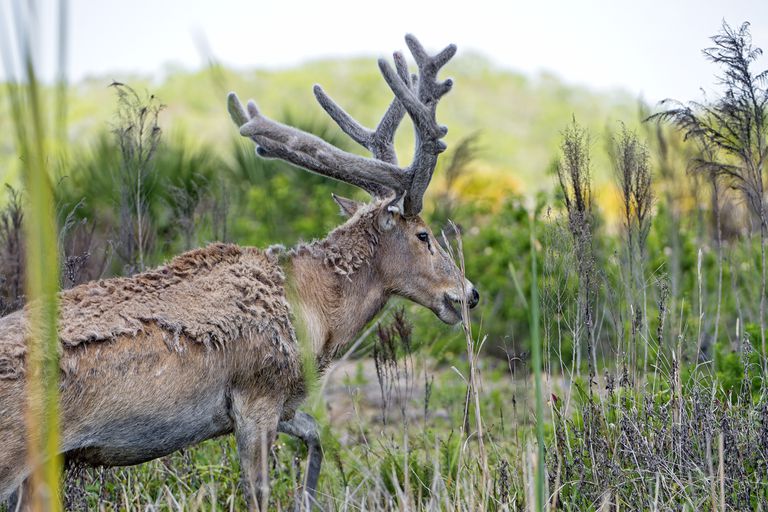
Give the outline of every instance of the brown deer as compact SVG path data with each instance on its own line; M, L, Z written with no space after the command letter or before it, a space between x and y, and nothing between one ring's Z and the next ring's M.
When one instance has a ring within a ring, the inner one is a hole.
M418 76L410 76L403 55L394 53L395 70L382 58L379 67L395 97L375 131L362 127L316 86L314 92L321 105L346 134L371 151L373 159L346 153L316 137L264 117L251 101L245 110L234 93L228 96L229 112L243 136L253 139L262 158L277 158L364 189L374 197L368 205L333 196L348 220L323 239L287 250L277 247L265 250L218 244L179 255L166 265L128 278L115 278L82 285L60 293L60 346L61 453L67 461L116 467L141 463L217 436L234 433L241 462L243 488L251 508L265 507L268 485L263 458L278 431L301 437L310 446L304 492L297 506L303 508L313 501L322 458L314 419L296 410L305 396L303 362L293 323L302 324L312 358L322 371L395 294L430 308L444 323L459 323L462 303L474 308L480 297L418 215L447 131L434 120L438 100L451 89L452 81L436 81L438 70L456 53L453 45L431 57L410 34L405 40L418 66ZM13 494L23 509L31 463L27 458L24 419L26 309L0 319L0 501ZM396 129L407 112L416 128L416 146L412 164L398 167L393 141Z

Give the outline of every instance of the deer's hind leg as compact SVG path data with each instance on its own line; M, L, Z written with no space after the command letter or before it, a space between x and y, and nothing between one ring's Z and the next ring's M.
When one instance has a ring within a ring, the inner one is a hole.
M281 421L278 425L278 431L301 439L306 444L308 451L308 459L304 487L300 497L296 501L296 511L309 510L316 505L316 493L323 456L317 424L313 416L297 410L293 419L286 421Z

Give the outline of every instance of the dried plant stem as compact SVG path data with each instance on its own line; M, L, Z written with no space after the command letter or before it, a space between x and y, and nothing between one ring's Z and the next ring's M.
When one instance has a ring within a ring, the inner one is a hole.
M718 181L715 176L711 176L711 181L713 192L713 213L715 217L716 227L717 261L718 272L717 291L717 301L715 318L714 333L713 339L714 343L718 343L719 339L719 327L721 314L723 279L723 251L722 228L722 220L720 208Z
M575 117L563 133L561 148L562 157L556 168L557 175L568 217L568 227L571 234L576 262L579 292L578 303L579 318L572 329L576 355L576 367L580 367L580 353L579 346L582 338L587 342L588 388L591 398L596 375L596 359L595 348L597 289L598 282L595 257L593 248L592 217L592 192L589 133L577 123Z
M768 352L766 342L766 327L765 323L766 293L766 244L768 241L766 238L766 230L767 222L765 208L763 205L761 212L760 244L761 248L761 285L760 308L760 323L761 343L763 367L764 376L768 376Z
M538 286L538 275L536 249L535 217L532 215L530 219L531 255L531 267L532 275L530 308L531 314L531 337L532 359L535 383L535 400L536 422L537 452L535 485L536 493L536 511L544 511L546 506L545 497L545 485L546 479L544 449L544 427L542 381L542 358L539 331L539 309Z
M454 260L458 259L460 273L462 293L462 325L466 342L469 367L469 391L474 406L475 418L475 424L483 481L483 493L482 500L485 505L491 493L492 485L488 463L479 394L480 377L477 361L482 343L476 343L473 337L470 312L466 299L467 295L465 273L465 266L462 237L459 228L451 222L451 226L456 235L456 249L455 254L451 245L446 243L449 253Z
M721 432L718 436L718 474L720 486L719 485L720 497L720 511L724 512L726 511L725 500L725 482L724 459L724 440L723 435Z
M121 224L120 229L121 256L128 266L127 272L131 274L145 269L145 258L150 242L146 229L149 218L147 195L149 191L155 163L155 157L160 144L162 131L158 122L159 114L164 107L153 94L143 98L132 88L119 82L114 82L110 85L115 89L118 99L117 124L113 131L121 153L121 164L118 172L120 189Z
M138 242L137 246L138 252L139 270L142 271L145 269L144 260L144 253L143 218L143 210L142 187L142 173L138 171L136 179L135 205L137 224L137 238Z
M697 274L698 296L698 308L699 312L698 317L697 340L694 364L698 362L701 358L702 336L702 325L704 321L703 298L702 283L703 279L702 272L702 261L703 253L700 247L697 252Z

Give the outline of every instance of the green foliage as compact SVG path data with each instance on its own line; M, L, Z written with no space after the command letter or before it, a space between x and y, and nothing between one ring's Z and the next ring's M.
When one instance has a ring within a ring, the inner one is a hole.
M754 350L752 347L756 340L759 348L759 326L750 323L747 327L747 332L753 331L742 341L748 345L736 351L725 343L715 344L713 361L715 370L713 379L722 399L734 402L745 399L760 399L764 387L763 383L764 375L762 371L762 365L765 355L758 350Z

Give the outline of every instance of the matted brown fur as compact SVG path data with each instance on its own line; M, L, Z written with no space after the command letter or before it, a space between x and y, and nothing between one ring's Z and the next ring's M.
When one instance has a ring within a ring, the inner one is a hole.
M307 244L300 244L291 250L290 254L301 256L306 255L321 261L338 275L349 277L359 270L365 264L370 263L379 242L379 232L376 228L375 216L385 201L375 201L361 207L348 222L339 226L329 233L326 238Z
M87 283L60 293L59 335L62 351L62 369L66 375L78 361L66 356L80 345L111 340L118 336L135 336L146 331L147 325L155 325L162 329L164 339L170 350L183 351L185 342L198 343L209 349L222 349L227 343L251 341L256 335L271 342L271 348L263 351L264 357L281 367L297 361L298 349L291 321L291 314L284 290L285 277L275 258L258 249L222 244L215 244L182 254L163 266L128 278L116 278ZM0 378L13 379L23 377L25 349L25 309L0 319Z
M24 331L24 316L22 311L18 311L0 319L0 379L18 379L24 375L24 357L26 353L26 347L22 334Z

